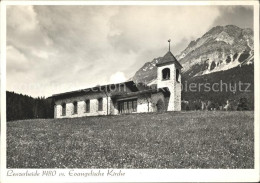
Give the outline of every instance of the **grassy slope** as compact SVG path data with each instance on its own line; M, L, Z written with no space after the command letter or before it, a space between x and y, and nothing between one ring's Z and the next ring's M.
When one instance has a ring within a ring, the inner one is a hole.
M117 168L253 168L254 162L254 148L253 112L218 112L184 112L176 113L172 112L159 114L144 114L113 116L94 117L71 119L47 119L16 121L7 123L7 166L10 168L56 168Z

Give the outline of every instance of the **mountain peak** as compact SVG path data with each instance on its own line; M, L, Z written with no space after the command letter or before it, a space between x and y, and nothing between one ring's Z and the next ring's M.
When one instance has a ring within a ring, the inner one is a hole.
M225 26L218 26L214 27L207 32L200 38L195 41L191 41L187 48L179 55L177 57L184 68L184 72L192 72L192 75L201 75L228 69L235 67L239 65L243 62L247 60L252 58L253 54L253 31L250 29L243 29L238 27L234 25L227 25ZM194 71L194 67L195 67L200 70Z
M253 32L250 28L243 29L238 27L234 25L227 25L223 26L216 26L212 28L201 37L197 39L190 42L186 49L181 52L176 58L169 52L162 58L162 57L157 58L150 62L148 62L140 69L136 73L134 77L133 77L135 81L143 81L147 82L152 81L157 78L157 72L156 65L159 63L164 62L164 60L169 61L168 56L172 61L177 60L182 64L183 70L183 74L189 77L193 77L220 71L228 70L235 67L247 64L252 64L254 59L253 58L254 54L253 41Z
M212 35L220 34L222 32L228 32L226 33L232 32L230 33L235 32L237 32L242 30L242 29L234 25L227 25L223 26L216 26L212 28L201 37L211 36L209 35L213 36Z
M200 38L198 38L195 42L194 40L190 42L187 48L183 51L177 57L178 60L182 59L189 53L197 49L203 45L209 45L213 43L214 42L222 42L223 44L227 44L231 45L236 44L243 44L244 46L248 44L249 41L250 43L249 47L252 47L252 40L253 32L250 28L242 29L234 25L227 25L225 26L216 26L212 28L207 32Z

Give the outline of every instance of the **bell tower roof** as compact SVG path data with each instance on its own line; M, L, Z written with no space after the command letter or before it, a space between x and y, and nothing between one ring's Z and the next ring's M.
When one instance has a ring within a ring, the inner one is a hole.
M178 67L183 68L181 65L174 56L171 52L172 51L168 51L163 57L161 61L161 63L160 61L157 65L156 63L156 66L160 66L169 64L173 63Z
M169 51L165 54L160 63L157 63L156 66L160 66L169 64L174 63L177 67L182 68L183 68L181 65L174 56L171 52L170 49L170 45L171 39L168 40L169 46Z

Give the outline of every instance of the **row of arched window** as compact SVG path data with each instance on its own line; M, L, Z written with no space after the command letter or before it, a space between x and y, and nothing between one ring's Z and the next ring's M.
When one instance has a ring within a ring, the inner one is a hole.
M170 78L170 69L168 68L164 68L162 71L162 80L169 80ZM176 69L176 81L179 82L179 76L180 74L179 69Z
M85 113L89 113L90 111L90 100L88 99L84 101L85 103L84 111ZM103 98L96 99L98 100L98 111L102 111L103 109ZM78 112L78 103L79 102L75 101L73 103L73 114L77 114ZM62 116L66 116L66 103L62 103Z

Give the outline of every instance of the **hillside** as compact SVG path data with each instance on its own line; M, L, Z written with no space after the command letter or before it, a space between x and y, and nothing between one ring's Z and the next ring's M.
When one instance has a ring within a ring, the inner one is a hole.
M205 86L200 88L200 91L195 91L183 89L182 93L182 98L185 100L192 101L200 99L201 100L208 100L212 101L221 105L225 104L227 99L237 101L241 98L247 98L250 111L254 109L254 64L249 64L251 65L246 65L242 67L235 67L231 69L225 71L221 71L205 75L189 78L191 79L185 79L182 81L183 87L188 86L192 83L197 85L202 84ZM216 88L216 90L207 91L206 84L212 88ZM242 83L240 91L239 87L239 83ZM213 87L218 83L219 87ZM220 88L222 82L222 90Z
M195 111L191 112L178 112L135 114L114 116L104 116L66 119L40 119L17 121L7 123L7 168L107 168L156 168L160 169L165 168L233 168L249 169L254 167L254 113L250 111L244 112Z

